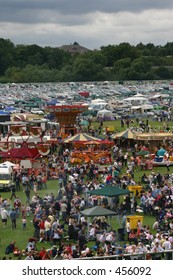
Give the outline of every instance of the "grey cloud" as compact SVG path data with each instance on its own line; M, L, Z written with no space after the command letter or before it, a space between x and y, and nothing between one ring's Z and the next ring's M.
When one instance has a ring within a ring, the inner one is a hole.
M9 39L16 44L33 44L55 46L72 43L75 41L91 49L98 48L103 45L112 44L118 44L125 41L134 44L141 42L145 43L150 42L160 45L172 40L173 12L173 1L167 0L164 1L156 0L91 0L19 0L0 0L0 36Z
M93 13L97 11L109 13L113 13L124 11L137 12L141 12L148 9L168 9L173 8L173 0L167 0L163 1L159 0L109 0L87 0L89 1L81 0L30 0L26 1L22 0L0 0L0 7L1 5L0 14L0 21L25 22L43 22L51 20L51 12L64 15L77 15L75 16L83 15L89 13ZM44 18L39 15L44 13ZM56 20L58 21L58 17Z

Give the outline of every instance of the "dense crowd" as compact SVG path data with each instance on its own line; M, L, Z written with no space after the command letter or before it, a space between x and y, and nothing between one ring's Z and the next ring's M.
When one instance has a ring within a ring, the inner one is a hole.
M47 157L47 161L41 159L41 169L37 172L23 168L14 171L13 178L14 183L11 187L11 196L7 199L0 197L0 204L2 223L3 227L7 228L7 223L11 222L11 226L14 231L20 219L22 226L22 230L27 230L27 225L28 217L32 218L33 232L33 236L29 237L26 248L20 248L20 244L17 244L13 241L8 245L5 253L8 254L12 252L19 258L31 259L66 259L109 256L118 255L121 257L137 258L136 254L146 254L148 258L161 258L161 254L152 255L151 253L161 253L173 249L173 176L166 168L164 176L159 172L151 170L147 176L144 169L143 175L137 183L135 180L135 173L140 168L135 145L124 153L119 145L115 145L112 149L113 161L109 166L105 167L92 163L86 164L70 165L70 150L66 147L52 153ZM104 197L87 195L88 191L108 186L115 185L120 188L125 189L130 185L136 185L140 183L143 187L140 193L136 193L134 202L129 194L125 195L122 199L115 197L110 201L105 195ZM116 212L119 219L120 229L113 229L107 217L103 216L98 217L94 217L90 223L81 212L83 209L99 205ZM139 220L135 230L130 228L130 222L127 217L128 214L132 214L139 211L145 215L150 215L155 217L155 221L152 228L144 225ZM48 187L47 181L54 180L55 188L57 188L56 193L50 193ZM22 190L26 196L26 202L21 201L18 191ZM47 194L42 197L39 193L41 189L45 189ZM169 253L165 253L168 260L173 256ZM38 243L42 243L42 247L39 251L37 247Z

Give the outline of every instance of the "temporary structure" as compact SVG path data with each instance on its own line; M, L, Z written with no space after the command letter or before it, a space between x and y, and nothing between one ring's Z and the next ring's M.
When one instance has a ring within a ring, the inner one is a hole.
M162 145L164 140L164 144L169 146L168 143L169 140L173 140L173 133L165 132L160 132L156 133L150 132L152 133L142 133L136 134L134 135L134 139L137 143L138 141L140 142L147 143L149 146L149 150L154 153L155 152L155 148L160 144Z
M134 135L137 133L131 130L132 129L127 129L127 130L117 133L114 134L110 137L113 139L120 139L118 138L127 139L134 139Z
M17 165L9 161L5 161L4 163L3 161L3 164L8 166L11 167L15 167L13 166Z
M105 109L98 111L97 116L97 117L108 118L114 119L114 115L113 115L112 111Z
M127 189L123 189L115 186L109 185L111 186L106 186L102 188L88 191L86 194L102 196L104 196L112 198L117 196L126 195L132 194L132 204L134 208L134 195L132 191L131 193L131 191Z
M158 133L142 133L134 134L134 139L137 140L142 140L140 141L148 140L146 141L155 140L153 141L159 140L163 141L164 140L173 140L173 133L165 132L160 132Z
M77 134L76 134L73 136L67 138L63 140L63 143L69 143L82 142L94 141L98 141L102 140L98 138L85 133L79 133Z
M93 190L86 192L89 193L91 195L99 195L104 196L113 197L121 195L130 194L130 191L126 189L119 188L115 186L108 186L104 187L100 189Z
M81 214L86 216L88 217L103 216L115 216L116 214L116 212L110 210L100 206L94 206L96 207L89 208L84 210L80 212Z
M88 231L89 233L89 229L90 219L91 217L106 216L106 217L115 216L116 214L115 212L100 206L94 206L96 207L89 208L84 210L80 212L82 215L87 216L88 224L87 222L88 226Z

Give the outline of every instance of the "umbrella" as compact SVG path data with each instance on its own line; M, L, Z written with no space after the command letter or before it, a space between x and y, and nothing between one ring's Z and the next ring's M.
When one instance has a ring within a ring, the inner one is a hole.
M146 150L142 150L138 152L137 155L140 156L144 156L149 154L150 152Z
M89 122L86 120L82 120L80 123L80 125L87 126L89 125Z
M162 147L159 151L158 149L157 155L160 156L164 156L166 152L167 151L163 148Z
M67 143L81 142L94 141L100 141L101 139L94 137L85 133L79 133L71 137L69 137L63 140L65 141L62 142Z
M115 134L114 134L110 137L113 139L123 138L128 139L134 139L134 136L135 132L133 132L129 129L126 130Z

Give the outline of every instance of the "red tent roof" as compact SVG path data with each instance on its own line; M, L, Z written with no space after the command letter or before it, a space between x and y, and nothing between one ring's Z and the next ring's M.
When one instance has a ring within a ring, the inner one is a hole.
M32 159L36 158L40 155L37 148L29 148L23 147L21 148L14 148L10 150L7 152L1 152L2 159L3 158L32 158Z

